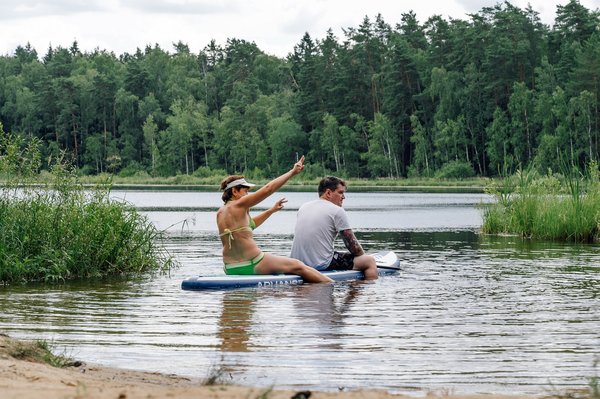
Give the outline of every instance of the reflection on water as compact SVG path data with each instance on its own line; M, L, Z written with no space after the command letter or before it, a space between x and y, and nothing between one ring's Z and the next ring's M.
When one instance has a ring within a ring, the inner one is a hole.
M425 393L429 390L451 390L455 393L475 393L540 394L553 385L560 388L586 386L588 378L598 374L593 365L600 356L600 277L600 254L596 245L573 245L524 241L517 237L487 237L465 226L456 230L389 229L381 231L360 227L357 236L368 250L392 249L402 257L402 273L375 281L227 291L193 292L180 290L180 280L193 275L221 275L220 244L215 232L208 229L171 230L166 245L183 265L169 274L135 281L109 281L59 286L6 287L0 290L0 330L16 337L47 340L77 358L106 365L178 374L202 378L218 366L227 372L226 377L239 384L330 390L374 387L404 393ZM288 254L291 246L291 231L286 224L269 231L256 235L260 246L273 253ZM367 225L372 211L359 211L359 225ZM269 221L275 224L288 219Z
M218 335L221 341L220 350L224 352L248 352L249 331L252 323L253 310L256 299L256 293L252 291L242 291L234 291L224 292L222 304L222 311L219 320L219 331Z

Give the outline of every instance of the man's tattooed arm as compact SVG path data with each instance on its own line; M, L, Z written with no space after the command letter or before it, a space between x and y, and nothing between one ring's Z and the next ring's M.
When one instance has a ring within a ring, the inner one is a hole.
M359 256L364 255L364 251L362 247L356 238L352 230L352 229L341 230L340 234L347 249L355 256Z

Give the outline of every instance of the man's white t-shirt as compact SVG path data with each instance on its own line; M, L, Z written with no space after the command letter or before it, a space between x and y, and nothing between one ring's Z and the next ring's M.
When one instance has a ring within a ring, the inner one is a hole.
M319 198L319 199L303 204L298 211L294 237L291 253L291 257L299 260L308 265L320 270L327 268L332 260L334 252L334 241L340 231L351 228L346 212L342 207L336 205L329 201Z

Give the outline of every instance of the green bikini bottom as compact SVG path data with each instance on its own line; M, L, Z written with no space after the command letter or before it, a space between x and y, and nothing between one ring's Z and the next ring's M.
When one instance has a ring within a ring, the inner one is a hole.
M258 255L246 261L238 262L236 263L224 264L224 270L227 275L251 275L256 274L254 268L261 262L264 257L264 253L260 252Z

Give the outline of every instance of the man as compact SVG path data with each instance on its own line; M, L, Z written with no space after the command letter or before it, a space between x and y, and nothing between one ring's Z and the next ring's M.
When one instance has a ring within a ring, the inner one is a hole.
M346 183L337 177L329 176L321 180L318 187L319 198L301 206L298 212L294 238L292 246L291 256L320 271L331 270L360 270L364 272L366 279L377 279L378 273L374 257L366 254L352 231L347 215L342 206L346 190ZM334 250L334 242L339 232L345 245L349 252L338 252Z

